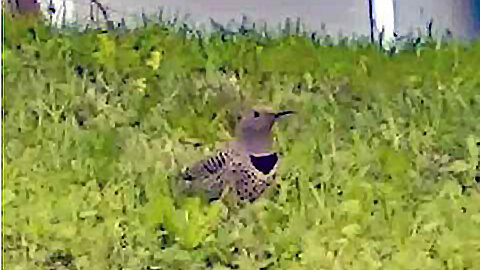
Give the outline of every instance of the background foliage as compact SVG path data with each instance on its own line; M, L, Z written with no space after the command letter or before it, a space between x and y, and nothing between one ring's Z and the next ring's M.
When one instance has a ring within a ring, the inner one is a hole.
M390 56L365 42L349 40L333 46L326 36L318 39L297 35L268 38L254 32L232 35L219 32L206 37L192 30L152 24L133 30L121 29L107 33L99 30L55 32L35 20L13 20L7 16L5 23L4 60L5 181L3 188L5 264L8 269L202 269L206 267L216 269L476 269L480 262L480 197L476 183L480 135L480 43L430 42ZM255 204L232 212L220 203L206 205L197 198L179 198L171 187L176 173L184 166L212 152L215 142L230 139L236 113L240 107L265 104L277 109L293 109L300 112L276 126L276 146L283 156L278 185ZM196 147L186 142L202 142L203 147Z

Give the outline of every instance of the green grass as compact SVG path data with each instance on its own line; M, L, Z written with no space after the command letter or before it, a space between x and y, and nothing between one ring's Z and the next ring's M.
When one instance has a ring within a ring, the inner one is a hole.
M478 269L480 260L480 195L475 180L480 138L480 45L478 41L468 45L456 43L434 44L388 56L369 44L321 45L299 35L268 39L249 34L222 39L221 35L200 38L159 26L105 33L98 31L54 33L32 21L15 22L6 17L4 67L5 159L3 192L4 222L4 258L7 269L144 269L148 266L165 269L303 269ZM258 104L299 111L275 127L276 147L283 156L277 185L270 194L234 213L219 203L205 205L197 198L180 199L172 194L170 183L181 168L212 152L215 142L229 139L235 114L238 108ZM203 142L203 147L196 148L181 141Z

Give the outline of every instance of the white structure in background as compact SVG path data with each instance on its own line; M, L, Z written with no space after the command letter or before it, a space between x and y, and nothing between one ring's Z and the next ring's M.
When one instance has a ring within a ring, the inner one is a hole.
M64 24L68 25L69 24L75 22L75 15L74 11L75 7L72 0L40 0L40 7L42 11L46 18L52 18L52 24L57 26L61 26Z
M394 41L394 30L395 26L394 9L394 0L368 0L372 2L372 7L374 24L377 36L383 31L383 45L385 49L389 49Z

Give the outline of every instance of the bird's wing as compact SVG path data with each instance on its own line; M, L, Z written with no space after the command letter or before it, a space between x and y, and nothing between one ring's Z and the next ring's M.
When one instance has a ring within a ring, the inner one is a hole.
M198 161L184 171L181 175L182 180L186 183L189 190L194 191L206 191L209 199L210 200L218 199L225 188L225 179L223 175L230 162L231 156L228 151L223 150L208 158Z
M195 181L199 179L210 178L223 170L227 167L230 157L229 153L226 151L218 151L215 155L199 161L195 163L191 166L186 169L182 174L183 180L188 181Z

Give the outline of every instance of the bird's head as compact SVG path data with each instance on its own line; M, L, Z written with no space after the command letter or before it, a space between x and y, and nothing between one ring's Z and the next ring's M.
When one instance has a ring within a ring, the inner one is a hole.
M255 153L262 153L268 150L271 146L271 130L275 122L283 116L293 113L293 111L288 111L274 112L267 110L261 110L251 109L246 111L242 114L236 127L236 134L238 139L244 144L248 151Z

